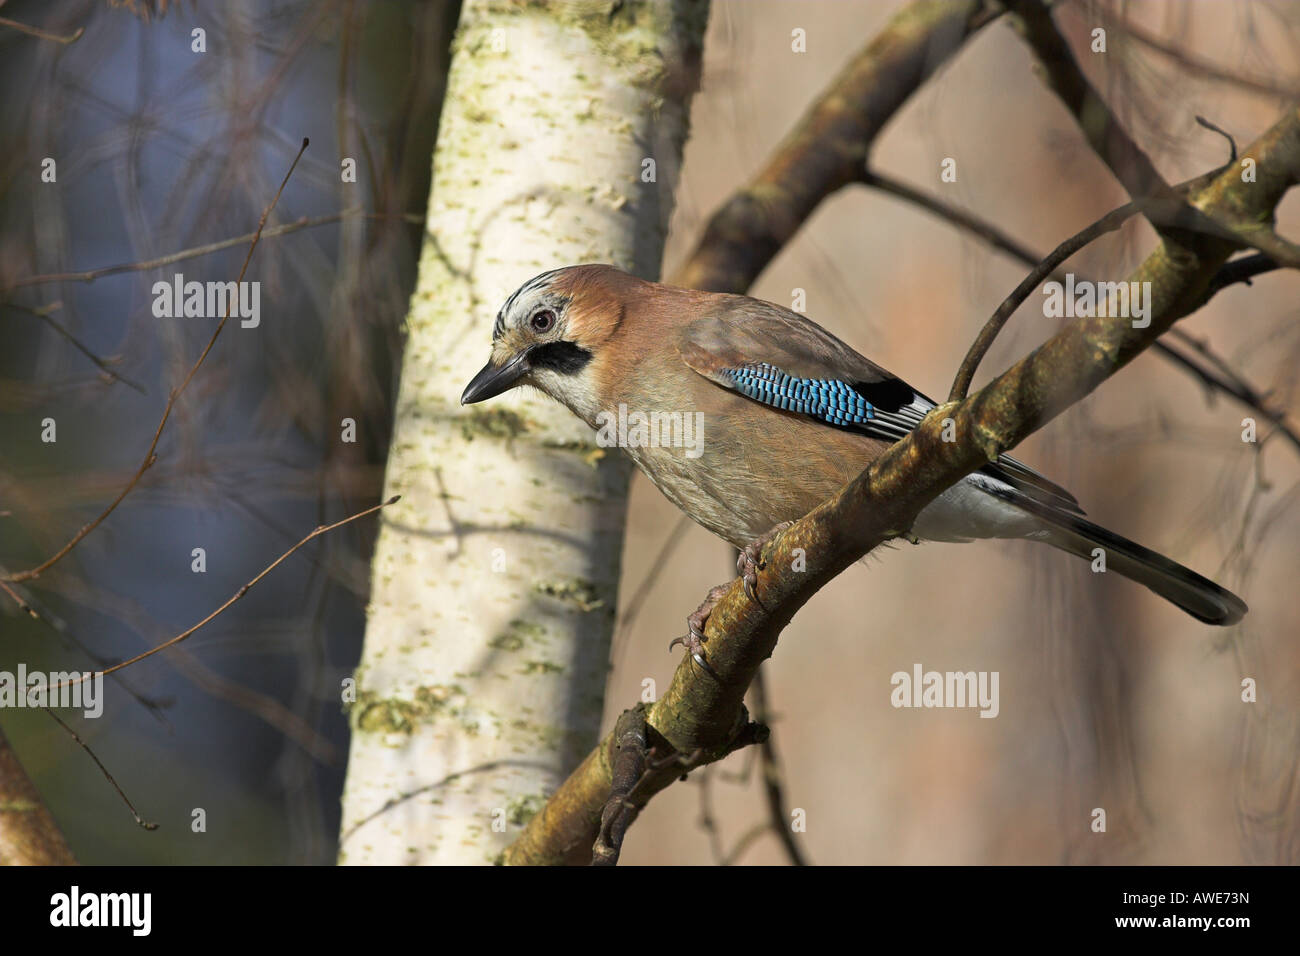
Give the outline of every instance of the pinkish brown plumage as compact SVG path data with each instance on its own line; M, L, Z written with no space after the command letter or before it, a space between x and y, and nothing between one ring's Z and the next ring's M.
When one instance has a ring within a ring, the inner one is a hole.
M518 384L533 385L560 402L594 428L611 433L653 483L689 517L740 549L782 522L797 520L848 482L924 417L934 403L800 314L749 297L698 292L648 282L605 265L583 265L547 272L526 283L505 302L494 326L492 359L466 388L462 403L482 401ZM1088 558L1098 546L1106 552L1108 569L1139 582L1200 620L1214 624L1234 624L1247 610L1240 598L1181 565L1087 521L1072 495L1013 458L1005 456L946 491L919 514L911 531L918 539L962 542L978 538L1027 538ZM656 420L656 430L618 432L620 409ZM687 424L702 425L686 444Z

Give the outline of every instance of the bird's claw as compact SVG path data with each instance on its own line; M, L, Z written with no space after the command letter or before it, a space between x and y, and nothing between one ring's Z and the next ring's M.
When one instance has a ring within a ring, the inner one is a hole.
M739 555L737 561L737 573L741 577L743 590L746 595L753 603L758 604L757 589L757 571L760 565L760 554L754 551L755 546L751 543Z
M737 572L741 579L744 592L749 599L757 605L762 606L757 594L757 572L767 566L762 559L762 551L776 536L793 525L791 520L779 524L761 537L752 542L741 551L737 559Z
M692 629L684 636L676 638L668 644L670 651L679 644L685 647L692 658L698 666L716 680L721 681L720 677L708 662L703 650L703 636Z
M704 601L687 619L688 633L671 641L669 645L670 651L679 644L686 648L692 659L705 671L716 680L722 680L708 662L704 652L704 629L710 613L727 590L727 585L720 585L711 589ZM781 523L742 550L737 558L737 572L741 578L744 592L750 600L761 607L757 592L757 572L766 566L762 559L762 551L773 538L791 526L793 522L787 521Z
M704 652L704 629L709 615L727 589L727 585L720 585L711 589L704 601L687 619L688 633L671 641L669 645L670 651L679 644L685 647L696 664L721 684L721 678L708 662Z

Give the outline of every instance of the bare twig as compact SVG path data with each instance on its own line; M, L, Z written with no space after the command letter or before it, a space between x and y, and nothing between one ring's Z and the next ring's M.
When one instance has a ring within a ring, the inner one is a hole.
M1266 255L1255 253L1226 263L1215 276L1206 290L1207 299L1229 285L1240 283L1250 284L1255 276L1273 271L1279 268L1278 264Z
M861 177L862 184L894 196L927 210L982 239L987 243L1032 267L1039 263L1043 257L993 224L940 199L915 188L906 183L874 170L864 168Z
M1009 318L1033 291L1066 260L1100 236L1117 229L1128 219L1143 211L1158 228L1172 220L1163 215L1149 215L1151 206L1170 209L1170 199L1164 195L1130 202L1118 207L1061 244L1044 258L1000 304L971 345L955 377L948 400L957 401L965 397L980 362ZM1300 249L1278 237L1265 227L1225 226L1225 219L1197 215L1201 221L1215 224L1218 228L1200 231L1219 236L1237 236L1241 242L1265 250L1274 265L1293 265L1280 257L1291 256L1295 267L1300 267ZM1177 185L1172 191L1173 196L1184 196L1203 188L1209 176L1216 176L1228 166Z
M970 0L916 0L902 8L889 23L835 78L778 148L758 175L714 213L694 251L672 279L673 284L710 291L744 292L823 199L841 187L857 181L874 138L915 89L959 51L966 40L993 18L981 3Z
M276 238L308 228L335 223L353 218L364 218L370 220L382 220L396 217L380 214L366 213L358 207L339 213L311 218L305 217L258 232L254 232L183 250L152 259L113 265L90 270L32 276L19 280L0 290L1 295L20 288L60 282L92 282L100 278L123 273L145 271L208 255L253 241L259 237L266 239ZM405 213L396 218L415 224L424 223L424 216Z
M720 828L714 815L712 800L712 783L714 778L726 778L719 765L709 765L701 768L698 776L700 795L700 824L707 834L715 863L719 866L734 866L746 852L765 834L773 829L771 821L765 820L752 825L740 836L729 851L725 848Z
M115 779L91 748L82 740L78 734L49 707L42 708L90 757L117 793L132 815L139 826L148 831L156 830L160 824L144 820Z
M0 578L0 589L3 589L15 603L20 610L25 612L34 619L40 619L40 616L33 607L30 606L15 589L2 578Z
M1300 247L1280 236L1269 226L1261 224L1251 223L1237 225L1233 230L1244 243L1260 251L1282 267L1300 270Z
M79 27L71 34L66 36L55 34L6 18L0 17L0 27L7 27L19 32L38 38L52 41L64 45L68 45L78 40L85 32L85 27Z
M1164 236L1172 229L1192 229L1223 237L1232 237L1269 255L1282 267L1300 268L1300 248L1275 234L1269 226L1242 218L1235 209L1222 209L1217 217L1204 215L1202 211L1176 199L1200 188L1197 180L1171 188L1084 75L1052 17L1051 6L1044 0L1006 0L1007 8L1015 14L1013 20L1040 62L1046 81L1072 115L1088 143L1125 188L1132 200L1141 204L1143 212L1156 230ZM1236 158L1236 146L1230 135L1199 115L1196 122L1227 137L1232 148L1232 163Z
M1012 18L1041 63L1048 84L1072 115L1090 145L1141 208L1157 232L1166 237L1172 229L1191 229L1231 239L1262 251L1282 267L1300 268L1300 247L1277 235L1268 224L1242 216L1238 209L1223 207L1216 216L1205 215L1201 210L1180 201L1167 202L1201 188L1195 181L1171 190L1084 75L1052 17L1051 8L1045 0L1006 0L1007 7L1016 15ZM1226 137L1232 148L1232 166L1236 158L1236 146L1230 135L1209 121L1197 116L1197 123Z
M770 822L762 822L752 826L743 833L729 852L723 855L719 861L719 866L730 866L735 865L748 849L765 833L772 829Z
M32 618L47 627L61 638L84 654L93 664L102 664L106 661L80 638L69 630L65 622L44 608L33 604L34 598L26 598L16 589L0 580L0 587ZM162 711L169 705L168 699L160 699L147 696L130 686L125 679L115 676L114 680L138 703L148 712L161 722L167 723Z
M400 496L394 496L386 501L363 510L332 524L317 527L246 583L225 602L193 626L162 643L138 655L97 672L106 675L119 671L181 642L205 626L245 596L247 592L295 552L313 539L389 506L400 500ZM86 679L85 675L50 686L51 691L82 683Z
M58 309L61 304L57 302L41 308L33 308L12 302L5 302L3 305L39 318L61 335L111 379L126 385L141 394L147 394L144 386L111 369L106 361L95 354L58 322L51 317L49 313Z
M771 827L781 843L792 865L799 866L807 865L807 861L794 836L783 790L783 775L780 762L776 752L773 733L760 744L763 783ZM756 721L771 728L772 720L766 686L765 671L760 667L750 687L750 693Z
M170 665L207 694L224 701L263 721L324 764L335 764L338 760L337 748L300 715L271 695L263 693L216 672L183 647L175 647L169 659ZM159 626L134 600L97 587L82 585L74 581L64 587L72 598L125 621L142 637L159 630ZM85 648L84 643L66 631L66 626L47 620L48 625L81 647L96 665L101 666L111 662ZM146 707L152 703L127 688ZM113 679L125 682L126 674L110 674Z
M1156 352L1185 370L1211 389L1228 395L1273 423L1294 447L1300 452L1300 432L1288 424L1286 410L1272 406L1263 390L1253 385L1204 342L1175 327L1152 347ZM863 175L865 184L923 208L967 231L1032 268L1044 258L990 222L879 172L869 171ZM1261 254L1253 254L1224 263L1205 290L1202 305L1223 289L1238 283L1250 283L1255 276L1276 270L1278 266L1272 259ZM1205 367L1172 345L1172 340L1186 345L1212 365L1213 369ZM1064 275L1058 270L1051 275L1059 281L1064 281Z
M1203 116L1197 115L1195 118L1196 123L1204 128L1217 133L1226 139L1230 149L1229 162L1236 162L1238 154L1237 145L1234 137L1224 129Z
M112 674L128 666L180 642L204 626L239 600L266 575L309 541L316 537L375 512L396 502L401 496L395 496L387 501L357 513L333 524L316 528L247 583L227 601L197 624L173 638L135 657L97 672L100 676ZM63 721L47 707L46 711L90 756L130 810L139 825L148 830L156 829L158 824L144 821L111 774L87 744ZM83 676L50 686L49 693L84 682L87 677Z
M613 641L617 658L620 662L628 645L623 639L628 636L647 599L663 570L669 566L669 557L680 544L690 526L689 518L682 514L673 526L656 556L650 563L648 570L626 604L623 612L620 616Z
M1053 21L1050 7L1041 0L1004 0L1008 9L1013 14L1012 21L1036 55L1043 70L1045 80L1076 120L1088 143L1134 199L1169 193L1169 187L1146 154L1132 139L1083 73L1064 38Z
M1130 202L1117 208L1063 242L1037 264L1031 271L1002 302L977 334L959 368L949 394L948 401L958 401L965 398L980 362L1009 318L1033 291L1067 259L1100 236L1118 229L1126 221L1140 211L1140 203Z

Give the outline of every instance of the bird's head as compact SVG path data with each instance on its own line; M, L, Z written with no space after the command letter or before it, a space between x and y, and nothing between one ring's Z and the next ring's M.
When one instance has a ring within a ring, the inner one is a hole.
M640 281L608 265L581 265L546 272L526 282L505 301L494 323L491 358L467 385L460 399L463 405L487 400L521 384L533 385L583 416L592 397L591 364L622 321L624 311L620 289L626 284Z

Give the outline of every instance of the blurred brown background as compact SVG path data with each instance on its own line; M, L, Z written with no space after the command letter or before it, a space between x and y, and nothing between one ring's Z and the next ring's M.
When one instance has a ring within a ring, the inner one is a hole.
M1207 393L1187 375L1149 353L1019 449L1017 455L1072 490L1093 519L1214 577L1244 596L1252 612L1231 632L1207 628L1127 580L1095 577L1084 562L1028 543L900 546L847 571L794 618L767 669L788 806L807 810L804 845L817 863L1219 863L1297 860L1296 758L1300 750L1300 627L1289 581L1300 567L1297 450L1274 438L1262 453L1267 490L1256 497L1255 448L1241 442L1242 407ZM986 218L1044 253L1127 198L1031 68L1033 58L1003 22L985 30L907 104L876 143L873 166ZM942 222L889 197L859 187L830 198L750 292L790 307L793 288L806 289L808 315L930 396L942 398L976 331L1027 270ZM669 275L690 250L710 213L759 168L811 101L899 6L892 3L715 2L664 272ZM1088 36L1099 20L1082 6L1067 4L1058 16L1085 70L1165 176L1176 182L1225 162L1228 144L1193 121L1202 114L1246 143L1277 119L1279 103L1177 70L1169 59L1110 35L1107 56L1088 54ZM1300 4L1224 4L1133 3L1123 14L1220 68L1294 85ZM1276 273L1227 291L1182 324L1293 408L1300 371L1300 278ZM637 699L646 675L665 686L671 669L661 650L706 588L733 573L730 549L691 524L664 564L637 617L617 638L606 718ZM701 786L696 775L656 798L628 835L624 863L711 862L717 858L701 831ZM990 721L968 710L893 709L889 676L918 662L927 669L1000 671L1002 713ZM678 519L676 509L638 474L633 493L621 601L625 609ZM707 787L724 854L766 814L756 760L746 784L724 780L753 759L741 752L710 773ZM1077 273L1120 278L1154 246L1154 232L1135 221L1070 261ZM1012 320L982 365L977 387L1057 330L1036 292ZM779 863L786 857L770 834L741 857L746 863ZM1279 229L1294 237L1300 224L1300 199L1292 195L1280 209ZM1259 680L1260 703L1240 702L1242 676ZM807 30L808 53L788 53L795 27ZM957 183L939 182L940 161L957 159ZM1094 807L1106 808L1108 833L1089 831Z

